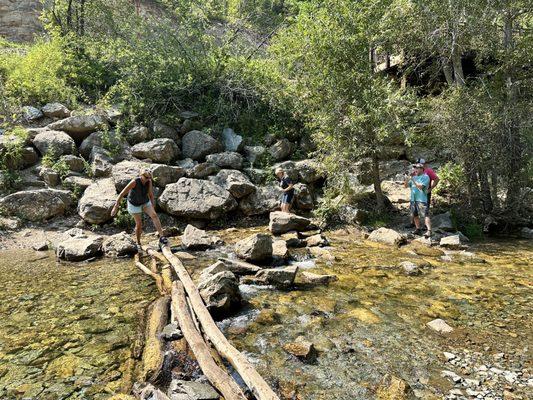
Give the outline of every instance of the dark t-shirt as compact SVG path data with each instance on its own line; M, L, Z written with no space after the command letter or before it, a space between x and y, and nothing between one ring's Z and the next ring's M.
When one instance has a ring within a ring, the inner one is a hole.
M285 176L279 180L279 185L282 189L286 189L288 187L292 184L292 180L289 177ZM294 189L292 189L286 192L288 194L292 194L294 193Z
M132 205L136 206L140 206L146 204L149 200L148 193L149 189L150 181L148 181L143 185L141 178L137 177L135 180L135 186L128 194L128 200Z

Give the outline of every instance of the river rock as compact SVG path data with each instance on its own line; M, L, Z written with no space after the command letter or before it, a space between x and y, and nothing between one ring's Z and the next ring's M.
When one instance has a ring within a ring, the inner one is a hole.
M228 271L232 272L228 266L222 261L216 261L216 262L203 270L202 271L199 277L199 281L201 282L206 280L210 277L220 272Z
M82 234L67 239L59 243L56 248L56 256L60 259L68 261L81 261L98 256L102 252L103 236Z
M412 276L417 276L422 274L422 270L414 263L410 261L403 261L397 266L401 269L402 269L405 274L405 275Z
M441 319L436 319L431 321L426 324L429 328L439 333L444 333L444 334L453 332L454 329L443 320Z
M229 191L235 199L239 199L245 197L257 189L250 181L242 172L235 170L221 170L216 176L208 178L213 182Z
M288 139L284 138L279 140L271 146L269 148L269 152L272 157L277 161L281 161L287 159L291 155L293 150L293 145Z
M66 154L76 154L77 150L76 145L72 137L64 132L51 130L46 130L36 135L33 140L33 143L42 156L52 150L55 156L60 156Z
M309 190L308 186L302 183L298 183L294 185L295 196L294 203L296 208L300 210L312 210L314 207L314 201L312 196Z
M433 231L434 230L440 229L441 230L450 232L455 230L454 226L452 221L450 212L449 211L442 214L435 215L431 216L431 222Z
M162 164L150 164L146 166L151 172L155 186L162 188L166 187L169 184L177 182L181 178L185 176L185 169L177 166L173 166Z
M463 235L455 234L457 235L453 235L441 238L440 242L440 246L448 249L457 250L464 249L468 247L469 246L465 243L469 240Z
M523 227L520 231L520 237L522 238L529 239L533 239L533 229L527 227Z
M180 144L181 140L178 130L166 124L159 120L155 120L153 124L153 133L155 138L166 138L171 139L178 145Z
M222 241L219 237L209 234L205 231L197 228L190 224L189 223L185 229L181 239L184 247L190 250L202 250L220 245Z
M183 157L195 160L203 160L207 155L217 153L223 150L223 148L220 142L209 135L200 131L194 130L185 134L182 139L182 147Z
M253 165L256 160L260 157L266 152L266 148L262 146L244 146L243 151L246 158L249 162Z
M35 121L43 117L43 114L41 110L35 107L31 106L26 106L22 108L22 113L25 120L29 122Z
M240 209L246 216L266 214L279 208L280 197L282 193L278 186L268 186L264 187L258 187L255 191L241 199L239 206Z
M275 260L282 261L286 260L290 255L286 241L281 239L277 239L279 240L273 240L272 245L272 256Z
M192 381L176 380L172 380L168 392L170 400L216 400L220 398L218 394L210 384ZM155 400L159 399L151 399Z
M78 213L83 220L91 224L101 224L106 222L111 219L111 211L116 201L117 193L113 180L107 178L95 182L86 189L78 204Z
M222 140L225 150L231 152L236 152L242 149L244 143L242 136L237 134L230 128L225 128L222 132Z
M0 200L0 208L7 216L17 216L23 219L36 222L46 220L56 216L65 214L72 202L71 192L63 190L49 189L38 189L36 190L26 190L13 193L1 199Z
M311 223L309 219L304 217L298 216L294 214L282 212L277 211L270 213L270 218L269 229L273 234L277 235L285 233L291 231L302 231L307 229Z
M219 167L212 163L205 162L197 164L187 171L187 177L195 179L203 179L209 176L217 174L220 170Z
M136 160L125 160L118 163L112 167L111 175L116 188L117 192L119 192L126 187L129 182L139 176L141 168L147 168L149 164Z
M223 271L209 277L198 285L198 289L210 312L216 317L221 317L226 315L238 307L241 302L241 296L238 285L238 280L232 272L227 271Z
M242 168L243 160L242 155L236 152L224 152L220 153L212 154L206 156L206 161L214 164L221 168L226 168L238 170Z
M70 116L70 111L67 107L62 104L57 102L52 102L54 103L48 103L44 106L42 107L42 111L44 115L50 118L66 118Z
M63 155L60 159L60 161L65 163L68 167L70 171L79 172L84 172L85 168L85 164L83 158L73 155L68 154L70 155Z
M106 128L108 125L106 118L101 115L95 114L90 115L78 115L72 116L53 122L47 126L52 130L58 130L66 132L75 140L79 142L86 138L89 134L98 130Z
M253 275L262 269L262 268L258 266L244 261L233 259L223 258L219 258L219 261L223 262L227 269L236 275L242 276L243 275Z
M326 274L326 275L315 274L307 271L303 271L299 273L299 278L302 283L313 285L327 285L330 283L338 280L338 277L335 275Z
M313 344L313 343L305 341L301 341L299 342L287 343L283 345L283 349L287 352L293 355L299 359L303 361L311 363L316 361L317 356L317 352Z
M307 247L319 246L322 247L328 246L329 244L328 240L321 234L315 234L305 239L305 240Z
M180 155L179 149L175 142L171 139L165 138L157 138L150 141L138 143L131 148L132 155L140 159L149 159L154 162L165 163L163 164L169 163Z
M134 145L139 143L148 141L150 137L150 132L148 128L144 126L140 125L136 125L129 130L125 135L125 138L130 145Z
M106 257L124 257L131 256L137 253L137 246L135 242L130 235L125 232L121 232L114 235L107 237L103 242L103 251Z
M324 177L320 171L319 163L315 160L311 159L307 159L305 160L297 161L295 164L295 168L298 172L299 178L300 181L306 183L313 183L319 180Z
M412 251L418 255L429 257L440 257L445 255L444 251L440 249L433 247L429 244L420 241L416 238L405 248Z
M165 326L161 332L160 337L162 339L168 341L172 341L180 339L183 337L183 334L179 327L176 323L170 323Z
M244 277L242 282L263 285L270 285L274 286L278 288L285 289L291 287L294 283L298 267L293 266L289 266L284 268L277 268L263 269L258 272L254 277Z
M382 243L395 246L399 246L405 242L405 238L399 233L392 229L382 227L376 230L375 230L369 235L368 240L375 242Z
M226 189L209 181L185 178L181 178L177 183L168 184L159 199L160 206L168 213L176 216L199 219L216 219L237 207L236 201Z
M257 262L268 260L272 258L272 238L270 235L262 234L254 234L240 241L235 244L235 252L237 256L248 261Z

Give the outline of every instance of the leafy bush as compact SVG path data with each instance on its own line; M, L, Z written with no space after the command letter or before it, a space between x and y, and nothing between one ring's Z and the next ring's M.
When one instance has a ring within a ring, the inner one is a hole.
M457 201L461 202L466 197L466 179L463 168L458 164L449 162L442 166L438 171L440 180L439 183L433 191L434 194L449 203Z
M27 140L28 132L23 128L19 126L16 126L4 134L0 146L0 187L6 191L11 191L20 181L20 177L17 170L21 167L22 155L23 149Z
M121 202L119 209L115 217L114 216L113 225L114 225L120 228L128 229L134 226L136 224L132 215L128 213L127 208L126 202Z

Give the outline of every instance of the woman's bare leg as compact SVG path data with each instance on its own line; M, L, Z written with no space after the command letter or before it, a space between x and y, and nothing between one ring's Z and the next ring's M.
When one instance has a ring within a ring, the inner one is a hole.
M151 218L157 231L158 231L159 236L162 237L164 236L161 223L159 218L153 207L154 206L145 206L144 208L144 212Z
M142 224L142 214L133 214L133 215L135 222L135 232L136 236L137 244L141 244Z

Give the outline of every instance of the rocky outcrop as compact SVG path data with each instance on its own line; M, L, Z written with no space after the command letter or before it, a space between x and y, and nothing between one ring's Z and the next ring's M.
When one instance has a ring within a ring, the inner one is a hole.
M217 219L222 215L237 208L237 204L235 200L227 190L212 182L201 180L185 178L181 178L177 183L167 185L159 200L159 204L167 213L181 217L203 219Z
M76 154L77 150L75 142L69 135L64 132L52 130L45 130L36 135L33 140L33 145L37 148L41 155L45 155L51 150L55 156L59 156L67 154Z
M53 103L48 103L44 106L41 109L44 115L50 118L66 118L70 116L70 111L67 107L60 103L55 102Z
M60 259L68 261L83 261L100 255L102 252L103 236L81 233L61 241L56 247L56 256Z
M78 213L83 220L91 224L101 224L106 222L111 219L111 211L116 201L117 195L114 182L109 178L96 181L86 189L78 204Z
M207 154L206 161L214 164L221 168L226 168L238 170L242 168L243 160L242 155L236 152L225 152L221 153L217 153L208 155Z
M146 142L138 143L131 148L132 155L140 159L149 159L154 162L165 163L169 163L178 157L180 152L178 147L172 139L164 138L159 138Z
M184 247L191 250L202 250L220 245L222 241L219 237L209 234L205 231L197 228L189 224L185 229L181 239Z
M56 216L65 214L71 204L72 200L71 194L69 191L50 189L39 189L35 190L27 190L16 192L0 199L0 209L4 213L11 216L17 216L23 219L31 221L42 221Z
M84 139L91 133L107 127L108 125L106 118L98 114L93 114L89 115L78 115L72 116L53 122L47 126L52 130L58 130L66 132L76 141L80 142Z
M395 246L399 246L405 242L405 238L397 232L391 229L383 227L373 231L369 236L368 240L375 242L382 243Z
M235 170L221 170L216 176L208 178L213 182L229 191L235 199L239 199L245 197L257 189L250 181L242 172Z
M281 190L276 186L267 186L265 187L259 187L249 195L245 197L240 201L239 206L240 210L247 216L265 214L275 210L279 207L279 203L281 194Z
M200 131L194 130L185 134L182 139L182 152L184 158L190 158L194 160L204 160L207 155L217 153L223 150L223 148L220 142L209 135Z
M273 234L278 235L291 231L303 231L307 229L312 222L307 218L299 216L294 214L282 212L270 212L270 218L269 229Z
M162 188L166 187L169 184L177 182L181 178L185 176L185 171L182 167L173 166L162 164L150 164L146 167L151 171L155 187L156 186Z
M225 150L229 152L236 152L242 149L244 144L242 136L237 134L230 128L225 128L222 132L222 140Z
M293 150L293 145L288 139L284 138L277 141L269 148L269 152L273 159L277 161L281 161L287 159L291 155Z
M272 243L272 238L270 235L262 234L254 234L240 241L235 244L235 252L237 256L248 261L255 262L260 262L271 259L273 250Z
M120 232L120 233L107 237L103 242L103 251L105 256L110 257L126 257L131 256L137 253L137 246L135 242L130 235L125 232Z
M241 300L241 296L238 285L238 281L234 274L228 271L222 271L210 276L205 280L199 283L198 289L210 312L216 317L222 317L227 315L240 306Z

